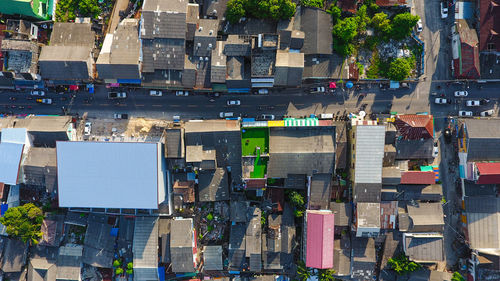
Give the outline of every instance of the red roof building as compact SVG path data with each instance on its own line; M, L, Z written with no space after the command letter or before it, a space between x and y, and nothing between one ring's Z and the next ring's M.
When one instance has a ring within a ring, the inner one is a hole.
M334 240L334 214L330 211L324 211L308 210L306 213L307 226L306 235L306 266L309 267L321 269L333 268Z
M500 184L500 162L495 162L497 163L475 163L477 174L478 175L476 183L479 184Z
M401 184L409 184L428 185L435 184L436 180L435 176L436 177L434 172L426 171L428 172L420 171L406 171L408 172L403 172L401 175Z
M404 6L408 5L407 0L376 0L375 2L377 6L385 7L392 6Z
M460 44L457 48L458 52L458 58L453 59L454 69L454 74L455 78L460 79L476 79L480 78L479 55L479 42L477 34L475 29L471 28L468 24L466 20L458 19L456 26L456 30L458 34L459 42L453 42L453 44Z
M493 51L500 52L500 0L479 0L480 4L480 45L480 51Z
M349 12L355 14L357 9L358 0L339 0L338 2L337 0L337 5L341 10L345 12Z
M433 123L433 115L423 115L409 114L407 115L397 115L394 123L400 136L406 140L413 140L426 139L433 138L434 134Z

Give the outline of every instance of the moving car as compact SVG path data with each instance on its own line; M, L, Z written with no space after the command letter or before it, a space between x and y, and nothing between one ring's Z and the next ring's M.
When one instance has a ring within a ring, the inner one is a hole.
M125 99L127 96L126 92L109 92L108 94L108 98L111 99Z
M471 117L473 116L473 112L471 111L459 111L458 114L458 116L465 117Z
M228 106L239 106L241 104L240 100L228 100L227 103Z
M419 33L423 31L423 26L422 21L423 20L419 19L416 25L416 29L417 33Z
M448 10L447 3L445 2L441 2L440 4L441 14L441 18L443 19L448 17Z
M162 91L156 90L150 90L150 96L156 96L161 97L162 95Z
M232 112L220 112L219 116L221 117L219 118L230 118L234 116L234 113Z
M265 95L269 94L269 90L267 89L259 89L258 91L254 91L254 94Z
M34 90L29 93L33 96L45 96L45 92L43 91Z
M114 119L128 119L128 114L115 114L113 115Z
M451 104L451 100L449 100L445 98L436 98L435 100L435 104Z
M467 100L466 102L466 106L471 107L481 106L479 105L481 104L479 100Z
M433 148L433 156L434 158L438 156L439 155L439 151L438 144L439 143L435 142Z
M176 96L189 96L189 92L187 91L176 91Z
M261 117L262 120L274 120L275 118L275 116L271 114L262 114Z
M90 135L91 131L92 123L90 122L86 122L85 124L84 131L84 135L88 135L86 136Z
M455 91L454 94L455 97L464 97L468 96L468 92L466 91Z
M38 103L47 104L52 104L52 99L36 99L37 104Z
M326 88L321 86L319 87L315 87L311 88L310 93L323 93L327 90L324 89Z
M490 110L482 111L480 114L480 116L484 117L488 116L492 116L494 114L494 110L492 109Z

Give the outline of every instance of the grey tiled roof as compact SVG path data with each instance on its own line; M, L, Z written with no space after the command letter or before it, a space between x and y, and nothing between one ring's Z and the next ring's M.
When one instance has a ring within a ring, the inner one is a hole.
M228 183L227 174L223 168L218 168L214 171L208 171L200 172L198 176L199 179L198 190L199 201L211 201L209 202L228 200L229 198Z
M222 246L218 245L220 246L205 246L203 251L204 267L205 270L223 270L222 255Z
M375 242L373 238L362 238L354 237L351 239L352 247L351 278L358 280L373 280L374 270L375 272L376 261Z
M427 236L421 235L404 234L404 240L405 252L409 259L418 262L437 262L444 261L444 254L443 249L444 239L442 235L432 235Z
M159 0L145 0L143 6L143 11L156 11L169 12L186 13L188 0L173 0L169 1Z
M185 51L185 43L184 39L156 39L152 40L142 40L143 64L143 72L152 72L157 69L163 69L182 70L184 69Z
M479 196L475 197L465 197L465 206L469 239L472 248L480 251L484 253L494 254L498 255L500 252L500 235L498 230L500 223L500 198L493 196Z
M170 244L172 271L175 272L194 272L193 257L193 251L192 244L193 238L192 219L175 219L171 221L171 236Z
M251 51L250 44L251 43L247 42L236 35L229 35L227 40L224 46L224 54L227 56L250 56Z
M405 140L401 139L401 140L397 139L395 144L396 152L396 160L419 159L427 159L432 158L433 145L434 141L433 139L415 140Z
M302 50L306 55L311 54L332 54L332 17L323 10L315 8L306 8L302 7L298 16L300 17L301 29L305 34L304 46L303 46Z
M314 174L311 179L309 199L309 205L308 209L319 209L323 210L325 209L329 209L329 205L331 197L331 184L332 174Z
M330 204L330 208L335 215L335 226L349 226L351 222L352 214L352 207L351 203L341 203L331 202Z
M184 140L183 142L184 136L183 132L184 133L183 129L177 129L173 128L175 129L167 129L166 131L165 152L165 156L168 158L180 158L184 157Z
M354 183L368 183L381 184L382 180L382 163L384 155L385 127L383 126L375 126L362 125L356 126L355 133L356 142L355 159L355 170Z
M163 39L185 39L187 26L186 23L186 14L177 14L162 12L158 13L154 12L143 11L142 15L143 19L141 33L141 38L146 39L162 38Z
M500 151L498 148L500 145L500 130L498 130L500 124L500 120L494 119L487 120L483 119L479 120L473 119L468 120L464 120L468 137L467 158L468 161L481 160L500 160Z
M50 46L82 46L93 47L95 40L95 33L92 31L90 23L72 23L56 22L53 27L52 32L50 39Z
M39 59L40 73L44 79L65 80L79 79L83 80L90 79L91 77L92 70L88 64L91 59L90 53L91 49L90 47L80 46L43 46Z

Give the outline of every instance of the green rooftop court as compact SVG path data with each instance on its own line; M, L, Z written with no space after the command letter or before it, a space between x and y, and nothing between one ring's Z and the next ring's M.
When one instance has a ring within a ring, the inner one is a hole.
M268 128L243 128L242 131L242 156L252 156L263 155L268 154L269 150L269 133Z
M263 157L257 156L255 159L253 169L254 169L250 174L250 178L261 179L259 178L264 178L267 172L267 165L268 159L267 157Z

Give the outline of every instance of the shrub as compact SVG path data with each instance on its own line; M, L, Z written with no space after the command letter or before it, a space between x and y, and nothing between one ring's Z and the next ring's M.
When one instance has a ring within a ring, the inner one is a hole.
M25 243L29 241L33 242L34 244L38 244L38 240L42 237L41 227L44 217L41 209L36 206L32 203L28 203L21 206L11 208L6 211L3 217L0 218L0 222L6 227L6 231L8 235L12 237L19 238Z
M417 263L408 260L408 258L403 254L401 254L401 255L395 258L390 258L388 261L389 266L394 270L395 270L398 275L405 275L405 274L413 272L419 269L422 266Z
M393 60L390 64L389 70L388 73L388 78L395 81L401 81L409 77L410 73L414 66L415 65L411 64L412 60L408 58L398 58Z
M316 7L322 9L323 7L323 0L301 0L300 4L303 6L308 7Z

